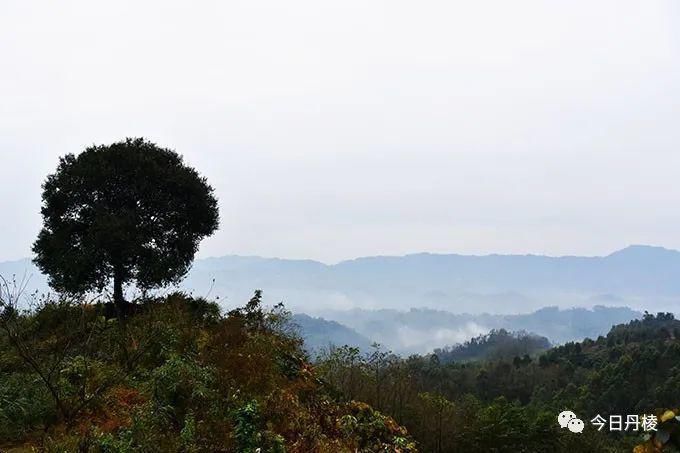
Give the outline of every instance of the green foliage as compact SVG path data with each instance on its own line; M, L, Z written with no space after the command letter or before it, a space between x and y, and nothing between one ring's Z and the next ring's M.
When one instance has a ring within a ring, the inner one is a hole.
M235 427L234 434L238 451L245 453L255 453L258 449L261 442L260 427L260 416L257 401L250 401L243 406L238 408L234 413Z
M174 354L160 366L151 371L150 381L153 402L157 411L161 411L172 418L177 424L186 423L186 419L192 412L193 408L206 407L219 398L215 391L213 385L215 381L214 372L210 367L202 365L190 355L180 355Z
M37 377L29 373L13 373L3 372L0 376L0 439L11 440L19 439L36 429L49 424L56 418L56 413L48 392Z
M536 359L527 355L477 361L448 362L440 360L441 354L400 358L378 350L364 354L350 347L332 348L319 361L317 367L324 379L336 388L339 394L352 399L364 401L382 412L393 416L409 430L423 451L444 452L470 451L585 452L629 451L641 440L637 433L607 435L586 423L586 431L577 436L558 428L556 415L567 407L588 420L596 415L657 413L659 407L677 404L680 381L680 348L679 344L680 322L667 313L655 315L648 314L641 320L613 327L607 336L578 343L573 342L548 350ZM500 343L492 338L506 338L510 334L496 332L467 344L483 347ZM672 443L680 428L673 426L667 443ZM649 442L660 442L655 438Z

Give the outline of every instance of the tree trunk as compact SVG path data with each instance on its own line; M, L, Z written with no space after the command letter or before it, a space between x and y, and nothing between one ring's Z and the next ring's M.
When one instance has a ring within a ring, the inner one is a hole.
M124 298L123 291L123 273L119 267L114 266L113 300L118 320L121 327L125 331L125 321L127 317L127 303Z
M113 298L114 304L117 314L118 322L118 326L120 333L120 344L125 366L128 371L131 369L131 365L128 351L127 340L127 330L126 321L127 313L126 306L127 304L124 298L123 291L123 283L122 272L117 265L114 269L114 285Z
M124 314L125 302L123 294L123 284L121 272L117 269L114 273L114 283L113 298L114 304L119 313L119 316Z

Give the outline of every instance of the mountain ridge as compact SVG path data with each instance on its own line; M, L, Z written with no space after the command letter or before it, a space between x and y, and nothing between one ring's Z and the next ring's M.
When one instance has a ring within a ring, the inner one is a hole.
M255 289L263 289L267 303L284 302L295 311L322 316L323 311L358 307L407 309L413 307L426 307L454 312L526 313L549 305L567 307L606 304L626 305L638 309L665 311L680 303L680 251L655 246L632 245L603 256L568 256L554 257L542 255L474 255L419 253L400 256L384 256L364 257L328 264L313 260L231 255L198 259L178 289L219 298L225 307L235 306L247 300ZM31 276L30 286L43 292L47 291L46 280L28 259L0 263L0 274L7 278L14 274L20 279L24 275Z
M363 260L384 259L395 259L415 257L445 257L478 258L506 257L511 258L532 258L565 259L573 258L580 259L604 259L627 254L638 251L653 251L670 254L680 257L680 250L673 249L662 246L643 244L632 244L604 255L553 255L533 253L499 253L471 254L451 252L415 252L398 255L366 255L342 260L332 263L327 263L319 260L303 258L291 258L271 256L231 254L209 256L197 258L195 262L212 262L227 259L235 259L254 262L261 261L270 261L300 263L320 265L326 267L334 267ZM0 265L8 264L31 263L32 259L27 257L0 261Z
M574 258L589 259L608 258L620 254L626 254L632 251L641 250L646 250L662 252L669 252L680 256L680 250L669 248L662 246L643 244L632 244L604 255L576 255L572 254L560 255L554 255L534 253L497 253L497 252L481 254L472 253L442 252L432 252L424 251L401 254L371 255L364 255L353 258L344 259L336 262L330 263L314 259L300 258L290 258L270 256L233 254L218 255L214 255L198 258L197 261L211 261L227 258L284 261L288 262L311 263L323 265L325 267L332 267L361 260L403 258L423 256L444 257L483 258L491 257L538 258L560 259L565 258ZM20 261L21 259L13 261Z

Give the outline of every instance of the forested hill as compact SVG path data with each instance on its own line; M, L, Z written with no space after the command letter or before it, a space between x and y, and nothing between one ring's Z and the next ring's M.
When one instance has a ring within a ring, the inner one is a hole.
M642 319L613 327L608 334L540 352L546 340L498 331L468 344L481 344L486 353L471 362L463 346L462 356L413 355L403 359L377 347L364 352L352 347L331 348L310 364L301 348L301 340L288 330L292 318L283 308L263 309L259 291L245 307L222 314L216 304L178 294L137 303L123 327L107 315L107 306L47 300L30 312L22 312L5 303L0 318L0 448L15 451L207 451L280 452L335 451L456 452L479 451L518 452L630 452L636 444L653 442L680 445L680 426L676 419L680 381L680 324L671 313L645 314ZM660 429L645 442L641 432L615 433L599 432L589 421L597 415L656 414ZM555 415L568 408L587 421L585 431L579 436L559 428Z
M489 333L475 337L461 344L434 349L434 354L442 364L478 360L508 359L530 361L530 357L551 348L550 341L544 337L522 331L518 332L509 332L504 329L493 330Z
M318 365L327 380L353 398L368 402L407 427L424 451L626 452L641 444L636 452L676 451L680 443L680 378L680 324L671 313L659 313L613 327L608 334L579 342L571 342L539 354L510 357L494 360L443 362L437 355L415 356L403 359L378 350L361 358L347 348L336 349ZM647 414L656 416L659 422L658 432L600 432L590 421L598 415L605 417L629 414L641 416ZM559 428L555 416L565 409L572 410L585 421L585 430L580 436ZM661 450L662 445L675 447Z
M303 340L305 348L309 354L315 355L333 346L351 345L358 348L362 351L367 351L371 348L372 341L354 330L334 321L330 321L320 318L316 318L303 314L295 314L292 318L293 327L298 329L298 333Z

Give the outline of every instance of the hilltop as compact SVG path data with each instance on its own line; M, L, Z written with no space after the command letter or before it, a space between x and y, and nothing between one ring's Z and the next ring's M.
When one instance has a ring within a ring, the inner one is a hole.
M291 316L281 307L264 309L258 292L245 306L223 314L215 303L179 294L138 302L124 323L108 318L105 304L76 304L65 301L44 301L32 312L17 311L4 301L0 317L0 449L16 452L43 451L123 452L144 451L273 453L290 452L388 451L415 452L415 445L404 428L364 403L343 399L321 379L301 348L301 339L287 330Z

